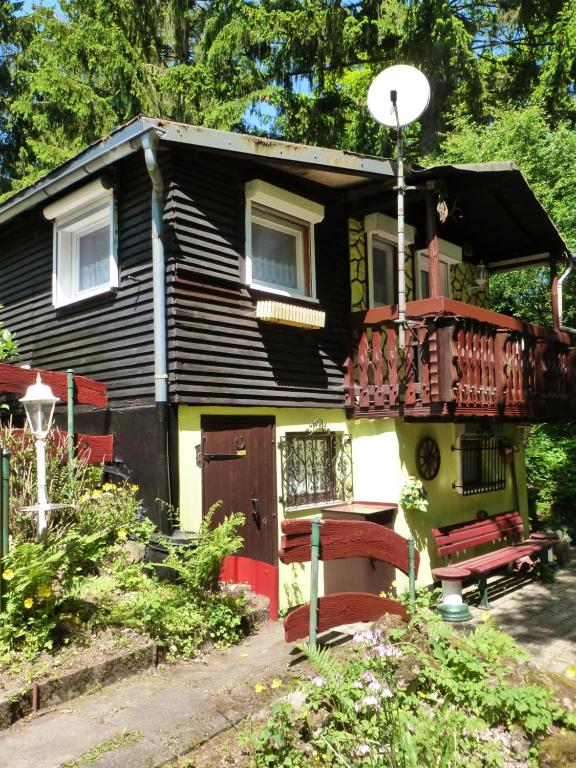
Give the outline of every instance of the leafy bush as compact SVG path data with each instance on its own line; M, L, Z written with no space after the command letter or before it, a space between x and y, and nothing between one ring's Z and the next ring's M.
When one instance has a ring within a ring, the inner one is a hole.
M18 356L18 349L15 337L4 325L0 318L0 362L5 363L10 363L15 361ZM3 309L2 305L0 305L0 311Z
M542 528L560 529L566 531L572 539L576 539L576 531L573 512L576 495L576 435L572 426L565 424L540 424L532 427L526 450L527 479L532 498L534 522L537 527Z
M322 766L342 765L369 768L416 768L433 765L448 768L494 768L504 763L502 738L490 738L489 726L521 727L532 745L530 765L535 765L536 740L554 725L576 730L576 721L541 686L513 682L514 660L523 657L511 638L487 624L479 627L469 635L456 635L451 627L432 616L419 613L409 627L393 630L398 642L392 643L380 627L357 634L354 649L342 658L329 650L304 648L316 672L315 678L301 685L301 696L282 700L274 706L271 717L260 731L244 736L255 765L289 768L314 764Z

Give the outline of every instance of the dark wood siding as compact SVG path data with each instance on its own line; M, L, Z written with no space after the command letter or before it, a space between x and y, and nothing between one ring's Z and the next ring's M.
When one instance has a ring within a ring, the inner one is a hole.
M178 149L175 155L166 215L172 229L171 248L171 279L169 297L169 338L172 399L180 403L278 406L343 407L342 365L345 354L342 329L345 314L349 304L349 288L346 219L326 211L326 218L316 229L316 272L319 307L327 311L327 328L322 331L311 331L259 322L255 318L256 298L276 298L271 294L259 294L243 284L244 186L249 179L260 178L325 203L317 188L292 187L290 177L272 176L249 163L195 154Z
M39 208L0 230L0 304L4 305L2 316L7 327L17 335L22 363L61 371L71 366L81 374L108 383L111 407L117 407L153 399L153 346L150 217L151 184L142 156L138 154L118 164L116 168L118 209L120 285L118 292L56 310L52 305L52 223L45 220Z

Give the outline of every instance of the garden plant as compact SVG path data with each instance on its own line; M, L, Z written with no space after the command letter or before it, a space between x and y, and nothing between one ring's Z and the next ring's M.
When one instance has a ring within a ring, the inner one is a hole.
M539 744L549 734L576 730L576 718L559 704L548 690L532 682L522 662L525 655L510 637L486 622L468 634L455 631L424 606L428 599L423 594L408 626L399 626L393 619L355 635L352 650L338 651L302 646L314 669L314 677L300 684L297 691L277 701L264 727L244 733L244 750L255 767L294 768L308 766L358 766L364 768L480 768L539 766Z
M244 597L219 588L218 578L223 558L237 550L243 542L236 532L243 518L235 513L215 528L210 527L213 510L206 517L192 545L177 548L162 540L169 553L164 564L178 575L173 584L160 579L156 566L142 562L146 545L158 535L140 503L137 485L102 482L102 468L90 466L76 458L72 474L66 462L67 447L54 430L48 444L49 499L67 506L51 515L46 539L37 542L34 519L22 508L34 502L35 482L32 438L7 426L0 435L0 442L11 449L11 508L10 549L2 564L3 603L0 618L0 669L71 643L88 643L97 631L106 628L130 629L156 641L168 656L193 656L206 641L224 645L237 641L244 632L246 607Z

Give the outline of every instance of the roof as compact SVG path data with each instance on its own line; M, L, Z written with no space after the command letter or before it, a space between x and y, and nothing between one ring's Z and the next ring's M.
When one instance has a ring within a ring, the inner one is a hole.
M396 165L393 161L372 156L221 131L148 117L140 116L125 124L0 205L0 225L99 172L119 159L141 150L142 136L154 132L161 142L193 146L212 153L235 155L333 189L348 195L377 194L390 187L395 179ZM460 217L442 227L441 236L450 239L450 230L457 230L456 242L471 241L479 253L491 255L489 263L527 258L545 260L550 253L558 254L568 250L561 236L517 167L511 161L480 164L406 168L410 183L419 188L421 183L442 181L446 188L447 200ZM418 199L418 191L407 196L407 207L413 199Z
M190 145L221 153L233 153L306 178L317 183L336 188L350 187L383 177L394 177L395 171L390 160L348 152L274 140L243 134L233 133L141 116L116 129L109 135L94 144L0 205L0 224L7 221L84 179L102 170L114 162L141 149L141 138L148 133L155 132L162 141Z
M444 186L448 207L452 212L452 220L446 227L447 240L451 229L459 229L462 240L474 243L476 252L491 255L485 261L497 269L499 262L515 261L519 267L525 259L526 264L544 263L550 255L559 255L569 250L567 245L517 166L510 161L466 165L444 165L425 168L413 168L411 182L417 183L442 180Z

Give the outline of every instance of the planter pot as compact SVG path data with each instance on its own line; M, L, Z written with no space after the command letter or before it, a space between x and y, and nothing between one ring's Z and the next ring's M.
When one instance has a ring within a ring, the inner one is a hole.
M173 568L161 565L168 556L168 548L163 544L163 540L169 542L177 547L195 547L197 542L196 534L184 532L179 530L174 532L172 536L162 535L155 540L147 543L144 556L144 561L150 564L154 564L154 573L161 579L176 584L179 580L178 572Z
M553 546L553 550L558 566L563 567L567 566L570 562L571 558L571 549L569 541L557 541Z

